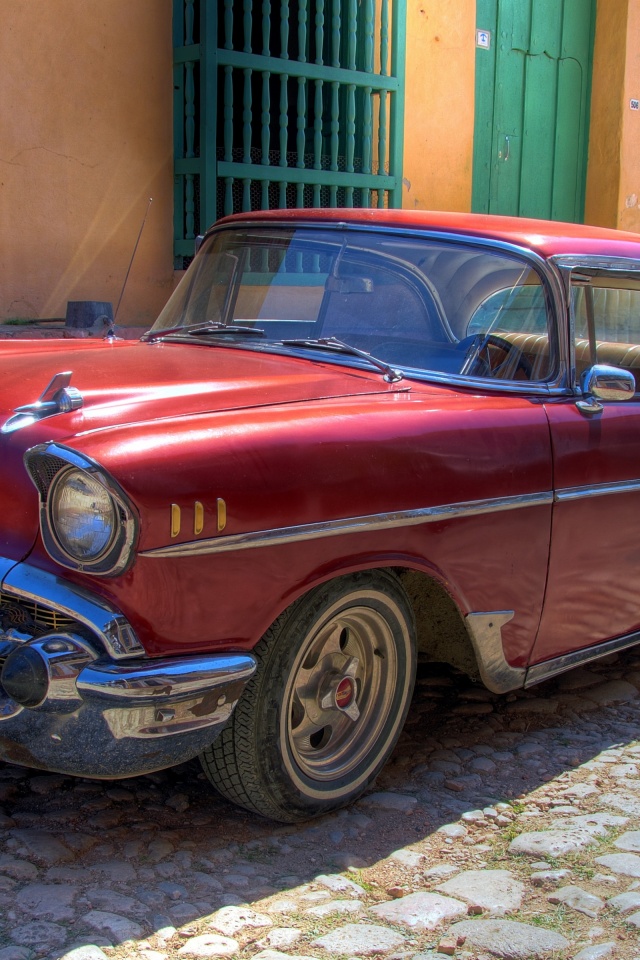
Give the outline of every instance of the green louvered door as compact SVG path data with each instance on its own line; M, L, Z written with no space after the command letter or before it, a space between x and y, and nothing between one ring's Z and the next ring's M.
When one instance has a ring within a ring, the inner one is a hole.
M401 206L403 97L406 0L173 0L174 47L175 253L177 267L193 254L195 236L222 215L243 211L291 207L360 206Z
M476 47L476 100L473 184L473 207L474 211L581 222L583 218L593 26L595 14L595 0L477 0L477 29L491 33L487 45Z

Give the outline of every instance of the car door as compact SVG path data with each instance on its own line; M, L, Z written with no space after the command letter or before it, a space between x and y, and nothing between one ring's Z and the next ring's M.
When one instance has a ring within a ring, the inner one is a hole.
M640 541L638 519L640 512L640 277L640 264L630 263L627 269L605 270L586 261L571 271L571 335L575 386L596 363L628 370L636 378L635 394L631 383L629 399L590 401L577 393L572 399L547 405L554 460L554 501L549 576L542 619L531 662L538 663L640 630Z

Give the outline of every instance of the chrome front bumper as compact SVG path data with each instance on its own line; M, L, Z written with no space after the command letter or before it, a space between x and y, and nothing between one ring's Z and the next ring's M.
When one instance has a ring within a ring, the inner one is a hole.
M77 775L109 778L138 775L188 760L210 744L228 719L257 663L250 654L240 653L153 659L138 656L141 649L131 627L118 611L74 585L24 564L12 565L0 557L0 572L3 576L0 598L0 662L0 758L38 768ZM25 615L19 629L6 626Z

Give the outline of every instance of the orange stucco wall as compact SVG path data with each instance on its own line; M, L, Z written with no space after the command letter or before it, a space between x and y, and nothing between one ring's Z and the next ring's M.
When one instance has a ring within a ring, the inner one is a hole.
M406 96L404 138L404 176L403 207L410 208L469 211L471 202L474 110L476 0L407 0Z
M618 209L618 226L622 229L640 232L640 111L631 110L630 103L631 99L640 100L640 49L637 42L640 37L640 0L629 0L626 40L626 64L623 93L621 150L621 172Z
M172 286L172 91L171 0L112 0L94 4L84 0L12 0L4 5L0 38L0 226L0 320L9 317L64 317L67 300L106 300L116 305L149 197L153 200L117 322L149 324L165 301Z
M597 5L596 34L595 38L585 221L590 223L640 232L640 111L631 110L630 100L640 98L640 53L637 42L640 31L640 0L600 0Z
M98 5L84 0L13 0L4 5L0 47L0 226L0 317L64 317L67 300L105 300L117 303L149 196L152 204L118 318L119 324L150 324L172 289L173 175L171 0L109 0ZM407 208L469 210L471 206L475 73L475 0L407 0L407 24L403 207ZM598 0L594 60L586 210L586 221L640 231L640 111L630 110L630 99L640 97L640 0Z

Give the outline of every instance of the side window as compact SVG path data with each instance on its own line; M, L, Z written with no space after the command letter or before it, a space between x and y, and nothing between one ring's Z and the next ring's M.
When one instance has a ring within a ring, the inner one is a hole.
M498 291L487 298L474 313L467 330L468 334L478 333L490 328L496 332L547 334L547 316L544 291L539 281Z
M608 364L631 370L636 378L636 390L640 389L640 279L626 277L614 274L599 273L593 275L589 281L574 282L572 288L572 305L574 320L575 338L576 371L578 379L584 371L595 363Z
M517 274L509 278L502 276L498 285L475 306L468 322L462 344L470 343L471 363L462 371L495 379L541 381L548 380L555 370L553 343L549 335L549 308L547 295L540 276L530 267L521 265ZM484 361L484 370L480 367Z

